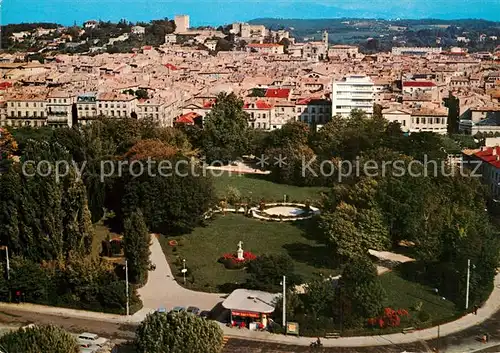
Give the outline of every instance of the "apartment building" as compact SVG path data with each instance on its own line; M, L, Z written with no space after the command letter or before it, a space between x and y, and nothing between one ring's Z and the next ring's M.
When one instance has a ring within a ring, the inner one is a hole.
M98 117L97 108L97 93L93 92L88 92L90 93L85 93L77 96L76 102L77 114L79 124L83 124L84 125L97 118Z
M136 112L136 97L131 95L123 94L112 92L107 92L105 93L101 93L97 95L97 114L101 116L122 118L131 117L132 112Z
M176 113L172 109L172 105L158 99L150 99L146 100L141 100L137 101L136 106L136 111L138 119L152 118L155 121L161 126L165 127L174 125L173 124L174 117Z
M306 98L302 99L297 99L296 104L295 111L296 109L297 120L307 123L312 126L321 126L325 124L330 121L332 116L331 111L332 103L328 100L324 99L312 98Z
M435 54L439 54L443 51L441 47L393 47L392 50L392 54L395 55L420 55Z
M427 108L409 109L396 107L387 109L382 112L383 117L390 122L399 123L403 132L433 132L439 134L447 134L447 111L443 109L431 109Z
M26 126L38 127L46 125L47 120L46 111L46 96L41 94L18 94L6 98L7 106L6 126L13 126L17 127Z
M346 117L350 114L353 109L360 109L371 115L373 113L374 95L374 84L371 78L365 75L350 75L339 81L334 82L332 88L332 115L340 115Z
M345 45L332 45L328 50L328 56L331 57L335 57L337 56L342 59L343 58L355 58L359 56L359 48L355 46Z
M245 103L243 108L245 112L249 114L249 126L256 129L271 130L277 129L281 127L276 123L272 117L274 111L272 105L267 102L263 100L257 100L257 101Z
M489 189L494 200L500 200L500 149L499 145L494 147L481 147L481 149L473 151L470 153L464 153L463 156L464 161L478 161L482 162L479 170L482 176L482 180L489 188Z
M53 92L48 95L46 104L47 120L47 125L57 127L63 127L67 126L72 127L72 106L76 101L76 97L66 92Z

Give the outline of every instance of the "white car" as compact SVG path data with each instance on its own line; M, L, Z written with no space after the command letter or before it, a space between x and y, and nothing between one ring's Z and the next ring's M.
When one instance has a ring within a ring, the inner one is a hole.
M90 333L85 332L85 333L80 334L77 339L80 344L90 344L91 346L95 346L102 347L108 340L105 338L100 337L96 334Z

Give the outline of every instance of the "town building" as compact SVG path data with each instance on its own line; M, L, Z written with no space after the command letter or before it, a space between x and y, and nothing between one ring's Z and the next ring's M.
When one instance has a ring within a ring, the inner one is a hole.
M339 115L344 117L348 117L353 109L359 109L364 111L368 114L373 114L374 94L374 84L371 78L365 75L350 75L345 77L340 81L334 82L332 88L332 116Z
M190 17L187 15L175 15L174 20L176 27L175 33L182 33L187 32L190 27Z
M121 94L112 92L110 93L101 93L97 95L97 115L102 116L113 118L114 117L120 118L124 118L131 117L132 113L136 111L136 97L131 95L125 94Z
M93 120L97 119L98 115L97 110L97 93L93 92L88 92L90 93L86 93L78 95L76 101L77 115L78 123L84 125L85 125Z
M262 43L264 44L256 43L251 43L246 46L247 51L250 52L254 52L264 54L284 54L284 46L279 44L269 43Z
M441 47L393 47L392 50L392 54L395 55L416 55L421 56L431 54L439 54L443 51Z
M6 125L15 127L28 126L36 127L45 126L47 121L46 108L46 95L42 94L34 94L27 93L23 94L18 94L7 97L6 101L7 105L7 110Z
M54 91L49 94L47 98L46 106L47 116L47 125L55 127L72 127L72 111L73 105L76 101L76 97L71 94L67 92L61 91Z

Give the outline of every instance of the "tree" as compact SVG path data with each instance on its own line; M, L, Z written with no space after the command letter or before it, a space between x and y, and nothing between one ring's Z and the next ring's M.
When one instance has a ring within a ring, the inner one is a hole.
M289 39L287 38L282 38L280 42L279 40L279 44L283 45L284 47L284 53L288 53L288 49L290 45L291 44Z
M188 352L221 353L223 346L223 331L216 322L203 319L197 316L182 312L180 313L162 313L157 312L149 314L146 318L139 326L136 333L135 345L138 353L181 353Z
M210 112L206 115L205 119L202 139L204 152L208 162L219 161L226 163L244 154L248 148L248 126L247 115L243 110L243 101L233 93L230 94L222 93L217 96L215 104Z
M361 256L353 257L344 267L340 281L342 296L342 305L344 308L344 312L343 316L347 324L354 326L358 324L360 320L370 318L376 316L381 313L386 295L384 290L379 281L376 268L368 257L365 255Z
M34 326L36 327L25 328L21 328L16 331L10 332L0 337L0 347L9 353L37 353L41 352L62 353L76 353L80 352L78 344L74 336L59 327L53 326Z
M459 131L459 116L460 104L459 99L454 96L450 91L449 97L445 99L445 105L448 109L448 117L447 122L448 126L447 128L448 134L457 134Z
M146 283L149 266L149 262L151 237L143 218L142 212L138 211L134 211L124 220L124 231L123 242L125 258L128 260L129 274L129 278L130 282L141 285Z
M205 220L204 215L214 203L215 197L213 182L209 175L205 175L199 166L186 158L176 156L162 161L164 167L169 167L159 171L157 163L152 173L129 168L123 169L122 178L116 178L109 199L114 202L108 206L115 211L117 220L124 219L126 215L138 209L142 210L146 224L151 232L167 234L188 232Z
M300 284L301 278L295 273L294 262L288 255L276 255L272 254L270 255L264 255L257 257L257 259L249 263L247 270L249 276L245 285L249 288L272 292L279 292L281 287L280 284L283 276L287 276L287 284L290 285Z
M148 92L146 90L142 89L139 89L135 91L135 96L136 94L137 99L148 99Z

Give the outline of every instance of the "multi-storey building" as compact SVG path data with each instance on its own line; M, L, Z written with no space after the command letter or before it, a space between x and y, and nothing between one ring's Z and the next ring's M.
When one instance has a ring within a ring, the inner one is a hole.
M14 126L18 127L25 126L30 126L37 127L46 125L46 95L30 94L19 94L11 96L6 99L7 105L7 119L6 117L7 126Z
M395 55L420 55L435 54L439 54L443 51L441 47L393 47L392 50L392 54Z
M48 95L46 104L47 120L47 124L50 126L59 127L72 126L72 108L76 97L68 93L61 91L53 92Z
M307 99L298 99L296 102L296 106L295 108L297 116L297 120L307 123L313 126L321 126L325 124L331 120L331 103L329 100L323 99L305 98Z
M158 122L160 126L173 126L173 118L175 113L170 111L171 105L166 104L165 102L158 99L148 99L146 100L141 100L137 101L136 106L136 111L138 119L152 118L154 121Z
M97 113L99 116L114 117L122 118L131 117L132 113L136 111L136 97L131 95L130 95L111 92L107 93L101 93L97 95Z
M443 109L427 109L423 108L417 109L391 108L383 111L383 117L390 122L399 123L403 132L433 132L439 134L447 134L447 111Z
M332 90L332 115L340 115L346 117L350 114L353 109L363 110L368 114L373 114L374 94L374 84L371 78L365 75L350 75L339 81L333 83Z
M79 95L76 100L77 115L79 123L84 125L93 120L94 120L98 117L97 108L97 93L93 92L89 92L91 93L87 93Z
M279 44L267 43L262 44L258 43L251 43L246 46L248 52L255 52L265 54L283 54L284 52L284 46Z

